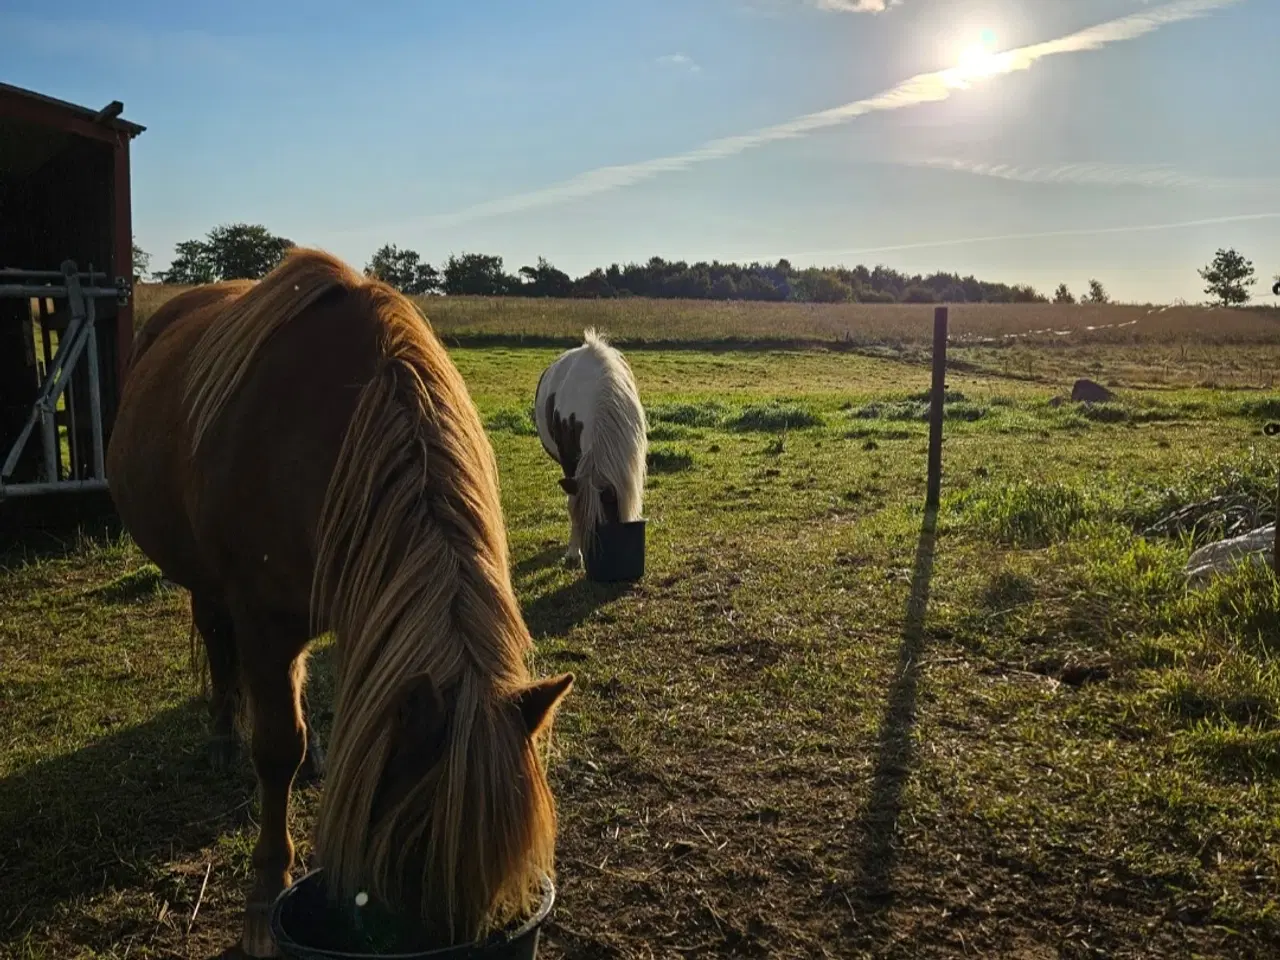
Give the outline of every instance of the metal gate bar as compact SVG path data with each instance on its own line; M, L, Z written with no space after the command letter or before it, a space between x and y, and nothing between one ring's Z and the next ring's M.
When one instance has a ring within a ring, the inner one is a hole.
M115 286L94 285L95 280L106 280L106 275L96 271L79 272L73 260L63 262L61 271L0 270L0 299L62 299L69 303L71 318L51 361L47 362L43 381L26 423L0 469L0 498L55 492L70 492L106 489L104 442L96 319L96 301L101 298L128 299L128 287L123 278L117 278ZM92 474L89 478L59 480L60 446L56 419L57 403L66 390L75 367L83 354L87 354L90 415L93 452ZM44 475L43 481L11 484L6 482L16 468L21 453L38 424L41 428ZM43 279L62 279L61 285L31 283Z

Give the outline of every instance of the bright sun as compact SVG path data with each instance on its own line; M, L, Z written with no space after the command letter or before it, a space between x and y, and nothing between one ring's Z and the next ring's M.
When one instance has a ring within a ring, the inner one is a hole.
M961 52L957 69L967 76L976 77L987 76L999 72L1001 60L996 52L996 37L994 31L987 29L981 32L980 42L969 46Z

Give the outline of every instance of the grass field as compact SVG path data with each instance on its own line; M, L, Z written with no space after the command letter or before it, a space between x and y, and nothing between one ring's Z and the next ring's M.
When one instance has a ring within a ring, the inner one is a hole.
M491 343L451 350L486 420L499 457L515 577L542 673L572 668L580 681L559 715L551 778L561 811L559 898L539 956L557 958L780 957L1266 957L1280 949L1280 586L1269 571L1247 567L1195 590L1180 575L1190 549L1230 523L1270 520L1279 448L1260 434L1280 399L1265 389L1277 355L1269 315L1225 313L1216 334L1156 330L1144 341L961 348L948 380L944 496L934 533L924 523L924 344L928 312L901 308L761 309L748 332L682 305L572 303L500 326L491 318L508 304L430 302L429 317L445 335L490 333ZM0 561L0 955L18 957L210 957L234 941L255 829L250 767L220 778L203 767L204 712L186 672L187 604L125 539L101 536L12 548ZM557 348L506 344L498 335L570 336L588 321L620 333L623 318L658 317L648 346L628 352L652 421L648 575L633 587L595 586L557 564L568 527L554 469L533 435L527 412L538 376ZM862 336L851 349L711 349L723 336L839 340L838 324L860 317L900 332ZM1082 374L1119 385L1123 402L1084 410L1047 403ZM1232 508L1179 535L1142 532L1177 508L1221 494ZM312 699L326 732L330 655L323 643L313 661ZM299 791L294 827L304 865L317 791ZM960 333L1012 324L965 307L952 313Z

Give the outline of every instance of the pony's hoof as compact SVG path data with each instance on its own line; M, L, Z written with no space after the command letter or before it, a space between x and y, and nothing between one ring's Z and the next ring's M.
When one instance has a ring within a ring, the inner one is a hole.
M208 762L211 769L216 773L224 773L229 771L237 765L240 753L240 745L234 737L216 736L211 738L208 747Z
M306 784L318 782L323 778L325 765L325 753L318 743L309 742L303 762L299 769L297 776L297 783Z
M582 557L581 553L576 551L571 553L566 553L563 559L563 566L567 569L577 569L581 567L582 563Z
M280 954L270 930L270 905L265 903L252 903L246 906L241 947L242 952L249 957L259 958L278 957Z

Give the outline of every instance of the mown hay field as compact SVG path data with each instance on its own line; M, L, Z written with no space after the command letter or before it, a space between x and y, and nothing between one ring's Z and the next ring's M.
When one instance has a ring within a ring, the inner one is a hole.
M499 458L516 585L537 646L537 672L573 669L580 681L559 715L551 775L561 814L559 899L540 954L550 958L753 957L1267 957L1280 945L1280 585L1268 569L1249 566L1197 588L1180 574L1192 547L1237 525L1270 520L1280 446L1261 435L1280 398L1267 390L1181 384L1177 345L1161 359L1097 345L1097 372L1050 348L1027 349L1037 372L962 362L948 374L944 495L934 531L924 524L927 366L909 350L644 348L628 353L651 418L648 573L639 584L594 586L558 564L568 526L554 466L540 450L528 413L538 376L558 347L490 345L451 349L485 419ZM0 955L18 957L210 957L234 942L256 829L251 769L217 777L204 766L204 710L187 671L187 601L118 533L8 544L0 565ZM1120 402L1092 408L1049 405L1081 373L1118 383ZM313 661L312 701L325 734L333 651L323 640ZM293 825L304 870L318 788L299 790ZM569 336L600 311L633 305L564 305L555 336ZM1213 501L1193 529L1152 530L1179 507ZM1219 348L1245 371L1275 350L1257 341ZM438 330L455 330L444 298L427 304Z
M604 327L623 343L771 341L776 342L931 343L933 305L822 304L629 298L609 300L460 297L417 297L417 301L440 334L463 338L483 337L574 338L587 326ZM1227 309L1199 306L1006 304L958 304L949 307L951 336L960 345L1006 340L1045 344L1280 344L1280 308ZM137 289L137 321L142 322L164 301L187 287L141 283Z
M949 306L950 352L956 367L1049 384L1074 376L1108 377L1120 385L1276 388L1276 347L1280 346L1280 309L1112 305L968 304ZM451 345L570 346L588 325L597 327L626 349L812 348L867 353L927 364L932 341L934 307L926 305L814 304L641 299L591 300L461 297L420 297L416 300L436 331ZM182 287L142 283L137 290L136 322L141 323Z

